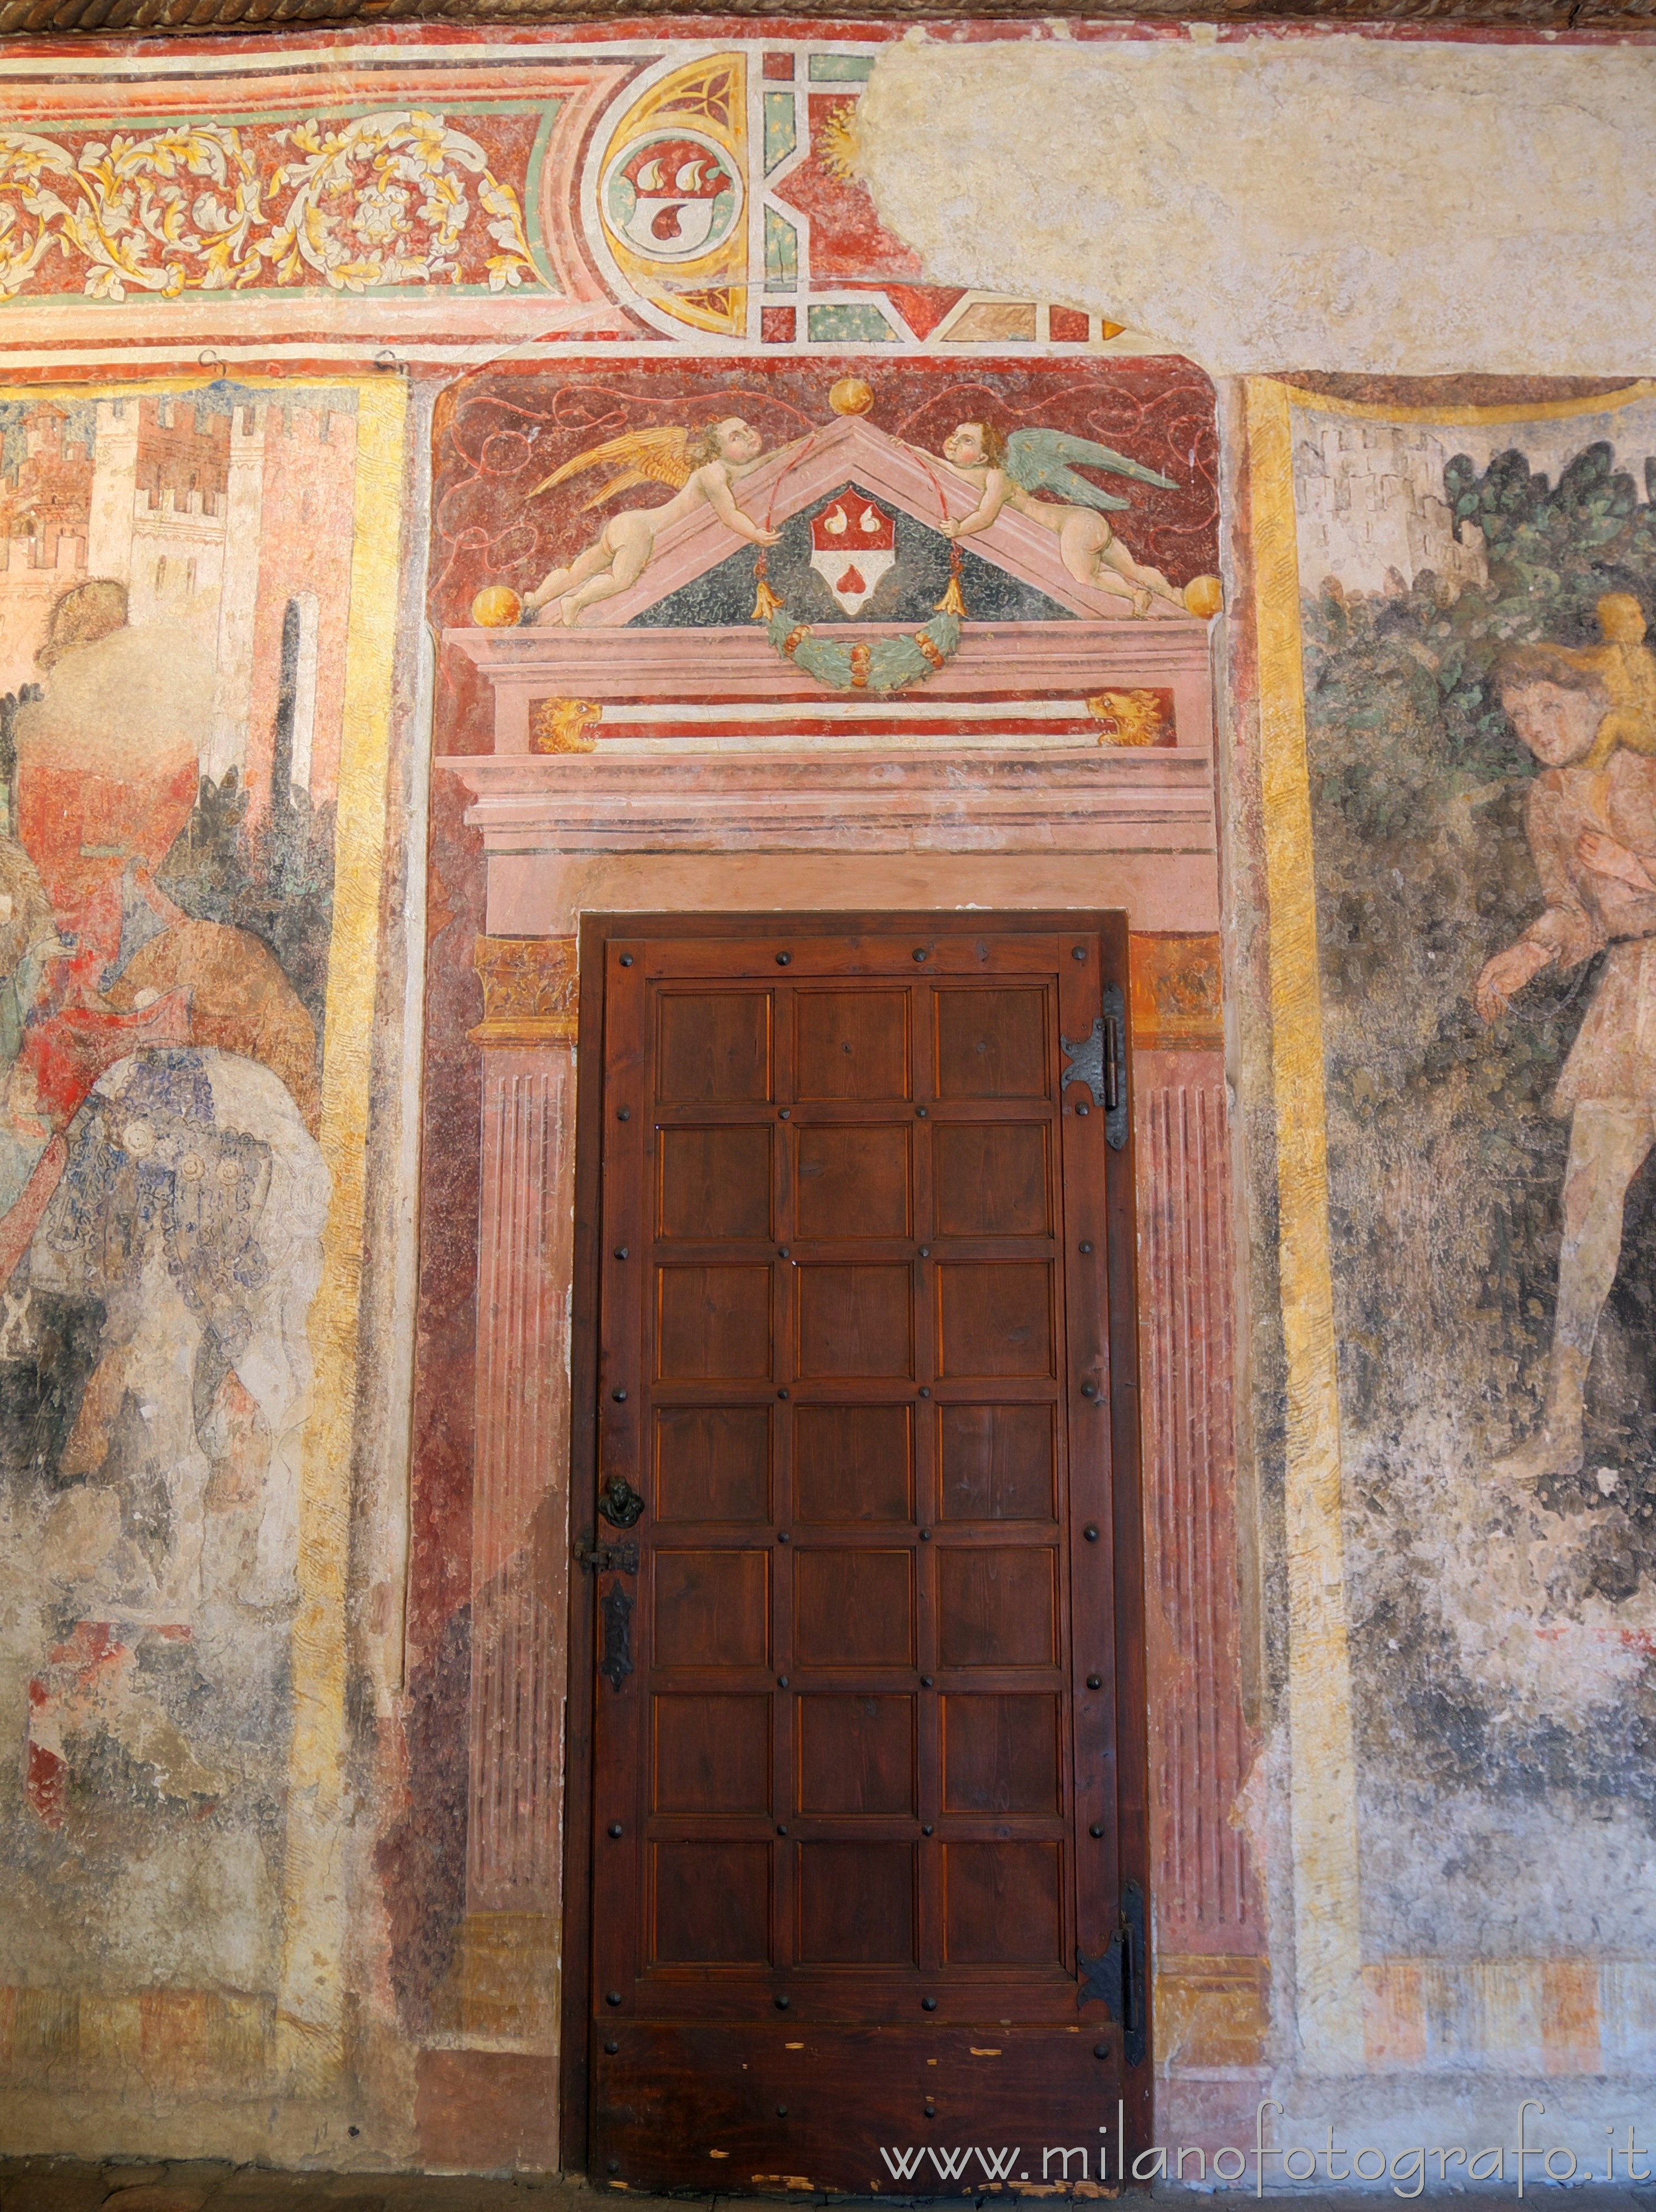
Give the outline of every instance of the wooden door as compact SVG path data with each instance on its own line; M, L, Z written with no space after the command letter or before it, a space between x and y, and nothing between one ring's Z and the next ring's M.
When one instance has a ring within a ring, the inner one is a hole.
M647 917L589 923L582 951L582 1226L587 1243L576 1470L577 1600L572 1700L567 2161L635 2188L904 2190L929 2194L1041 2178L1047 2148L1088 2150L1088 2179L1115 2179L1119 2118L1131 2139L1148 2125L1143 1717L1123 917Z

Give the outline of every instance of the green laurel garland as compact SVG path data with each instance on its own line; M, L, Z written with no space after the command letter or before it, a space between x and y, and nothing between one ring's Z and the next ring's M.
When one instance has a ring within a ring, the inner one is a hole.
M765 555L761 551L755 563L756 595L753 619L766 623L769 641L778 654L828 686L840 691L864 690L884 696L918 681L925 683L951 660L960 647L965 607L961 590L960 549L951 546L950 582L931 619L915 633L852 644L827 641L779 602L767 583Z
M913 635L878 638L866 645L850 645L822 639L786 608L780 607L768 617L767 637L777 653L820 681L840 691L862 690L885 695L917 681L925 682L954 656L961 643L961 626L959 616L939 613Z

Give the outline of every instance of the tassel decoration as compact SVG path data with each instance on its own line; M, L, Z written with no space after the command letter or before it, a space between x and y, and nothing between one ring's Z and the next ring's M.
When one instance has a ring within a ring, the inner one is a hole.
M950 579L943 598L936 604L935 611L949 614L964 618L967 612L961 586L962 558L958 546L951 546Z
M767 622L781 608L782 603L767 585L766 557L762 550L755 562L755 599L751 620L762 623Z

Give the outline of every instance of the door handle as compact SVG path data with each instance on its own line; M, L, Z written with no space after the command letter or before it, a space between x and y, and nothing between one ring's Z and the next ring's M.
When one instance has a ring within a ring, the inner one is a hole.
M613 1527L622 1528L632 1528L638 1521L645 1510L645 1500L622 1475L610 1477L600 1495L598 1510L603 1518Z

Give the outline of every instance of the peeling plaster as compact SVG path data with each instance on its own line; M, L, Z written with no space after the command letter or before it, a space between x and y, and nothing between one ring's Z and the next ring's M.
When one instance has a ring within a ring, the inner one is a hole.
M928 280L1071 303L1153 336L1218 374L1262 373L1298 366L1389 374L1623 374L1647 367L1653 341L1647 242L1656 215L1656 177L1648 157L1656 115L1656 53L1647 50L1376 42L1350 35L1287 42L1273 38L951 46L916 30L879 60L857 116L860 167L886 225L920 252Z

